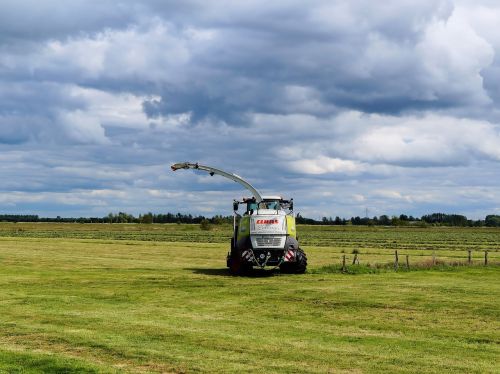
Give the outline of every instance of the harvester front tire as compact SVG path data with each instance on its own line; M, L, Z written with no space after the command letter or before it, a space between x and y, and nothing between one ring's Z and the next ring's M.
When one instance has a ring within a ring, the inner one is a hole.
M304 274L307 268L307 257L304 251L300 249L298 249L296 253L296 262L295 271L293 271L297 274Z
M281 273L288 274L301 274L305 273L307 266L307 257L303 250L299 249L296 252L296 262L286 262L281 265L280 268Z
M248 274L251 270L251 266L250 266L242 260L241 252L237 251L233 251L228 259L228 263L229 271L231 275L238 276Z

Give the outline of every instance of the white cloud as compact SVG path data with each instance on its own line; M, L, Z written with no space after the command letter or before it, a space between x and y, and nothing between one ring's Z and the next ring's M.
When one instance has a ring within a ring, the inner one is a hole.
M492 63L495 52L492 45L475 31L464 13L460 11L455 11L448 20L437 20L427 26L423 39L416 46L417 56L422 60L422 70L419 74L425 83L424 100L437 100L445 96L449 96L468 105L488 105L491 101L483 87L483 80L480 74L482 70Z
M92 118L104 125L129 128L147 128L149 121L143 111L142 105L145 100L154 99L156 98L144 95L140 96L129 93L117 93L89 88L85 88L74 85L70 85L63 88L67 93L68 96L83 102L85 107L84 111L87 118Z
M395 118L387 117L387 125L367 126L366 131L353 141L353 152L361 160L370 160L374 162L389 163L404 165L459 165L467 164L475 158L488 158L494 160L500 160L500 136L499 127L488 122L462 119L444 116L429 115L421 118Z
M367 169L367 165L357 162L349 160L344 160L337 158L333 158L322 156L315 159L301 159L290 163L291 170L304 174L314 174L335 173L356 174Z
M178 81L182 76L180 72L185 65L189 63L191 56L190 43L202 43L210 38L210 32L202 30L198 32L194 28L190 28L183 33L176 33L171 25L159 19L155 19L148 22L148 28L133 26L123 30L106 30L93 35L87 35L72 37L67 40L54 40L47 42L40 55L34 57L29 64L31 70L40 70L46 74L57 74L62 76L66 73L88 79L125 79L135 81L139 79L144 80L149 83Z
M109 142L105 135L104 130L100 123L97 119L87 116L85 112L78 110L77 111L63 112L59 114L58 119L64 130L68 139L78 143L84 143L105 144Z
M288 159L290 169L304 174L346 173L355 174L369 172L383 176L391 172L389 165L395 165L403 167L416 167L468 165L472 162L482 160L500 161L500 125L485 121L470 119L461 119L446 115L432 114L417 116L368 115L358 112L350 112L326 119L319 120L309 117L301 117L302 126L294 126L297 118L293 116L281 116L277 118L260 117L262 126L256 126L255 131L266 131L269 121L284 124L290 124L287 134L281 135L283 145L275 150L275 154L285 163ZM277 131L282 131L278 125Z

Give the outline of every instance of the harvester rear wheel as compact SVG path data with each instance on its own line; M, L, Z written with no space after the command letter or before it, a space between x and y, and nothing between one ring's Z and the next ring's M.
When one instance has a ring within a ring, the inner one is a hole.
M248 274L251 271L252 267L242 259L241 252L242 251L237 250L233 250L230 255L228 259L228 265L230 273L235 276Z
M296 260L297 258L295 269L295 273L300 274L301 274L305 273L307 266L307 257L305 253L302 249L298 249L296 255Z
M296 262L286 262L280 265L280 270L282 273L289 274L301 274L305 273L307 266L307 257L303 250L299 248L296 252Z

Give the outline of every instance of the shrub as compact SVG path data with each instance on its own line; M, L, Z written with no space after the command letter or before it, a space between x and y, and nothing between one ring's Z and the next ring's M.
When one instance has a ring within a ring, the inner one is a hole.
M200 229L206 231L211 230L212 227L209 220L207 219L203 219L200 223Z

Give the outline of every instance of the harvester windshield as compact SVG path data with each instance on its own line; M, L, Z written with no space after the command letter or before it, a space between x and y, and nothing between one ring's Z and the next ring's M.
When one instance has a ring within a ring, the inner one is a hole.
M275 210L279 209L280 205L279 206L279 201L262 201L259 205L259 209L271 209Z
M261 202L257 202L253 199L244 199L243 202L246 203L246 214L252 214L260 210L283 210L288 209L292 210L292 206L290 201L287 201L280 198L264 198Z

